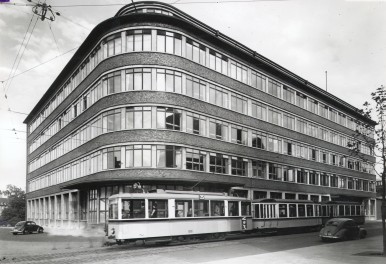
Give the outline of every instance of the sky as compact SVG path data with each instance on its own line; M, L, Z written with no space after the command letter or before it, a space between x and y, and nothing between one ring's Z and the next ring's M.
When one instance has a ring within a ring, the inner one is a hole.
M381 85L386 85L386 0L345 1L341 0L204 0L167 0L162 2L170 3L190 15L266 57L321 88L326 89L326 70L328 74L327 88L329 92L356 107L360 108L365 101L370 100L370 93ZM32 17L32 7L18 5L30 3L23 0L10 0L11 5L0 4L0 190L4 190L8 183L26 189L26 127L23 121L52 83L82 42L97 24L115 15L120 8L131 1L117 0L47 0L47 4L51 5L54 11L61 13L53 22L38 20L31 35L35 20L32 21L28 35L26 32ZM18 66L15 72L19 75L7 82L14 64ZM28 43L27 48L19 48L26 33L24 44ZM19 50L20 63L16 58Z

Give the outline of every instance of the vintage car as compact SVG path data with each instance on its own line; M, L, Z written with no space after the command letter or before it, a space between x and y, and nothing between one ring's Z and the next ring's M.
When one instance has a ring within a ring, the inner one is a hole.
M347 218L333 218L328 220L325 225L321 230L319 235L323 242L324 241L338 240L342 241L350 239L365 238L367 234L366 230L358 225L353 219Z
M42 233L43 233L44 229L40 226L35 223L36 222L30 221L22 221L17 223L11 232L13 235L22 234L29 234L33 232Z

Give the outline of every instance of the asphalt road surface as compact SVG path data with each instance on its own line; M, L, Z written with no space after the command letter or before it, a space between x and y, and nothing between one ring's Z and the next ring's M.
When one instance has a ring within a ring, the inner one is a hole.
M0 264L5 263L100 263L108 264L113 263L152 263L185 264L200 263L221 264L230 263L234 264L241 263L267 263L271 264L278 263L369 263L386 263L386 259L377 255L381 249L381 222L370 222L365 226L368 231L367 239L333 243L324 243L320 241L317 232L286 235L236 237L222 241L170 246L148 245L124 245L102 246L105 241L103 237L88 237L54 236L47 234L35 234L14 236L9 233L10 229L0 227Z

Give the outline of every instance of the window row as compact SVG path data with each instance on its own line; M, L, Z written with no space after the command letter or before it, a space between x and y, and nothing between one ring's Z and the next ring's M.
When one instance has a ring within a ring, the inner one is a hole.
M104 170L131 168L164 168L189 170L255 178L296 183L339 188L353 190L374 191L375 182L351 177L331 175L326 173L276 164L268 162L230 155L217 153L185 147L168 145L158 145L142 144L140 145L134 145L111 147L95 152L87 156L60 167L49 173L32 180L28 182L28 191L33 191L50 186L89 175Z
M208 67L237 80L305 109L355 131L357 129L367 133L369 136L373 137L373 131L353 118L339 112L335 109L308 96L257 72L198 42L190 38L178 33L163 30L147 29L132 29L126 31L113 34L105 38L75 72L70 79L56 94L37 116L28 128L30 133L63 101L95 67L100 62L106 58L123 53L141 51L154 51L168 53L181 56Z
M100 135L105 133L130 129L166 129L180 131L251 147L287 155L351 169L368 173L373 173L372 165L368 163L350 158L343 154L333 152L313 146L287 139L246 127L212 118L208 116L179 109L170 107L142 106L134 106L132 107L120 108L108 111L96 117L58 143L51 147L33 160L28 165L29 173L41 167Z

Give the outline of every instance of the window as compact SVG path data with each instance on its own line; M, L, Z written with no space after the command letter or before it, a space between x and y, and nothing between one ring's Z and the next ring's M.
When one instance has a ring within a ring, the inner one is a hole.
M210 120L209 127L209 136L212 138L220 139L225 141L228 140L228 123L223 122L215 120Z
M269 135L268 138L268 150L274 152L281 153L282 142L281 139L275 136Z
M247 100L245 97L234 94L231 94L231 109L238 112L245 114L247 114Z
M266 178L266 165L267 163L263 161L256 160L252 160L252 175L253 177L262 178Z
M308 172L302 169L298 170L297 171L297 183L307 183L307 178Z
M237 157L232 157L231 162L231 173L232 175L247 176L248 167L248 163L245 159Z
M137 90L151 90L152 88L151 68L136 68L134 69L130 69L126 70L126 81L125 88L126 86L126 91Z
M107 75L106 77L102 79L102 85L104 92L104 94L110 94L114 93L121 92L121 73L122 72L118 71Z
M297 132L301 133L306 134L307 128L307 122L305 120L301 119L297 119Z
M157 128L164 128L174 130L180 130L181 116L181 111L177 109L171 108L157 107Z
M248 134L246 129L241 127L236 127L232 125L231 130L231 142L234 143L245 145L247 145L248 142L247 135Z
M239 216L239 202L235 201L228 201L228 215L231 216Z
M319 138L326 141L329 141L329 131L327 129L320 127L319 128Z
M135 145L131 146L127 146L126 149L126 166L127 168L136 167L151 167L151 145Z
M307 96L304 95L298 92L296 92L296 105L304 109L307 109Z
M206 50L205 46L198 43L189 38L186 38L186 58L198 63L205 65L206 63Z
M161 145L157 145L157 167L176 168L181 168L181 160L182 156L181 147L175 146L171 146L167 145L163 146Z
M283 127L287 128L288 129L295 130L295 118L292 116L287 114L283 114Z
M209 102L216 104L216 105L221 107L228 108L228 94L226 90L210 84L209 93Z
M148 214L149 218L167 218L168 216L168 200L157 200L149 199L148 202Z
M268 87L267 92L272 95L276 97L281 98L281 92L280 87L281 87L280 83L277 82L273 80L269 79L268 80Z
M187 77L186 75L186 95L200 100L206 100L206 83L202 81L197 78L192 77L188 75Z
M182 87L182 74L178 72L174 71L161 69L157 69L157 73L156 80L157 84L156 89L159 91L163 91L181 93Z
M316 114L318 114L318 102L316 100L309 98L308 103L308 110L313 113Z
M310 155L310 160L317 161L318 161L319 153L319 151L315 149L310 149L309 153Z
M240 64L233 61L231 61L230 66L230 74L231 78L233 78L244 83L247 83L247 68L244 66Z
M318 127L316 125L309 123L308 130L308 135L312 137L317 137L318 135Z
M287 214L287 204L279 204L279 217L285 217L289 216Z
M347 187L347 177L343 176L339 176L339 188L343 188L346 189Z
M169 32L162 30L157 30L157 51L160 52L164 52L181 56L182 44L181 38L182 40L181 34Z
M291 167L283 167L283 181L292 182L296 181L295 180L295 172L296 172L295 168Z
M283 87L283 99L288 102L292 104L295 104L295 91L292 89L288 87L284 86Z
M227 174L228 174L228 156L220 154L212 154L211 152L210 157L210 172L216 173Z
M187 112L187 132L190 133L205 136L206 132L206 118L205 116L201 116L197 114Z
M109 132L121 130L121 109L117 109L115 110L111 110L103 114L103 131L104 133Z
M309 182L307 183L314 185L319 185L319 175L318 173L314 171L310 171L309 174Z
M121 168L121 148L119 147L115 147L113 148L108 148L104 150L103 151L103 169L110 169Z
M143 199L138 199L132 200L122 199L122 219L137 218L145 218L145 200Z
M329 108L329 119L334 122L337 122L337 111L335 109L331 108Z
M200 200L201 201L194 201L194 216L197 217L209 216L209 201L205 200L204 201Z
M265 121L267 118L267 109L265 105L254 101L252 103L252 116L254 117Z
M296 204L291 204L287 205L289 206L289 217L296 217L297 215Z
M339 157L339 166L344 167L346 166L346 159L343 155Z
M270 198L275 199L282 199L282 193L280 192L270 192Z
M266 149L267 143L267 135L265 133L254 131L252 131L252 147L258 148L261 149Z
M354 181L352 177L347 177L347 188L350 189L354 189Z
M192 217L192 201L190 200L175 200L175 206L176 212L175 217Z
M346 115L342 114L343 113L338 113L338 123L343 126L346 126Z
M228 74L228 58L225 56L215 51L210 49L209 52L209 68L210 68L226 75Z
M210 215L213 216L224 216L225 214L225 206L224 201L215 201L211 200L210 203Z
M331 174L330 181L330 187L336 187L340 186L338 184L339 179L338 181L338 175L337 177L334 173L332 176Z
M105 58L108 57L119 54L122 52L122 47L121 43L122 41L121 37L121 33L116 33L118 34L115 34L106 38L105 42L104 47Z
M296 156L300 158L308 159L308 147L304 145L298 144L296 146Z
M291 155L295 155L295 146L294 142L288 140L284 140L284 154Z
M192 149L187 149L186 152L186 169L190 170L205 171L205 162L206 152L201 151Z
M282 122L281 121L281 113L272 109L269 109L268 112L268 122L281 126Z
M328 106L327 106L323 104L319 103L319 115L325 118L328 118Z
M333 154L330 154L330 163L333 165L337 166L338 164L338 160L337 155Z
M130 30L126 32L126 46L127 52L140 51L151 51L151 30L149 29L145 29L143 30Z
M129 129L151 128L151 107L130 107L126 108L126 128Z
M282 169L281 165L270 163L269 162L268 178L272 180L282 180Z
M266 77L256 72L252 71L251 72L251 86L262 91L265 91L266 89Z

